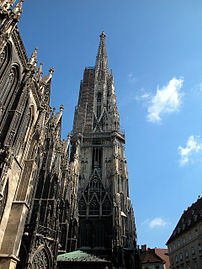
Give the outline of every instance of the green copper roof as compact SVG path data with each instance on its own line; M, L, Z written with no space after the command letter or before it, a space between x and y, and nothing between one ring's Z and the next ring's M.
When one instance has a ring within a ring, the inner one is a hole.
M76 251L75 251L63 254L57 256L57 261L62 262L67 262L65 261L74 262L109 262L105 260L88 253L78 250Z

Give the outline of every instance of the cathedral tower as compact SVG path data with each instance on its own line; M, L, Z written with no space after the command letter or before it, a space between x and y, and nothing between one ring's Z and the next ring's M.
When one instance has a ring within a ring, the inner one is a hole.
M72 142L76 139L80 144L79 159L80 165L78 197L79 213L79 232L78 247L82 249L112 260L114 267L133 268L134 260L134 255L130 254L135 250L136 244L136 234L133 210L129 196L129 191L127 167L124 150L125 136L120 130L120 126L119 115L117 107L113 74L109 72L107 55L105 41L106 36L103 31L100 36L100 42L95 67L85 69L81 83L78 104L75 111Z

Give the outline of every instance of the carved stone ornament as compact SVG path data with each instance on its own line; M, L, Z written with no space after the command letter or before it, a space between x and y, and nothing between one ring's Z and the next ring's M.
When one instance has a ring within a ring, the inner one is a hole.
M30 268L35 269L50 269L50 264L48 256L45 250L46 249L42 249L36 253L33 258L32 267Z

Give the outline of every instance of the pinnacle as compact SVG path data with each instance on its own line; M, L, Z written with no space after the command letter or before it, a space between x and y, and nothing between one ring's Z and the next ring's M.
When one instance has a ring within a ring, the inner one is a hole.
M99 68L104 70L108 70L107 55L106 47L105 42L106 35L103 30L100 36L100 41L97 57L96 62L96 66L97 70Z
M105 39L106 35L103 30L100 36L101 39Z

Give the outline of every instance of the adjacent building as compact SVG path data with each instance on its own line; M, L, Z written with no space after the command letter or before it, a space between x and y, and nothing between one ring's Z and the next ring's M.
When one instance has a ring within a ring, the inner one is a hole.
M140 259L142 267L142 269L169 269L170 267L169 259L168 254L168 249L155 248L153 249L148 248L147 245L142 245L140 251Z
M67 139L61 140L61 136L63 105L60 106L59 113L50 107L51 84L54 68L50 68L49 74L43 76L42 63L38 64L37 53L37 47L29 59L28 58L17 24L20 19L24 0L18 1L16 5L14 0L5 0L0 2L0 268L37 269L57 269L57 254L64 254L79 249L85 252L86 257L101 257L95 261L105 262L115 268L138 268L138 257L136 249L136 235L134 215L129 193L127 166L124 150L125 134L120 130L119 115L116 103L116 99L113 74L109 72L104 31L100 36L100 42L95 67L85 69L83 79L81 83L78 104L75 111L73 133L68 135Z
M199 197L198 200L185 210L179 220L172 234L167 243L168 248L169 252L169 256L171 269L177 269L175 268L184 269L202 269L202 198Z

